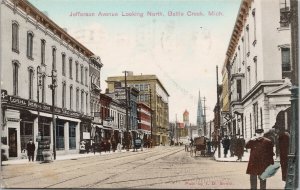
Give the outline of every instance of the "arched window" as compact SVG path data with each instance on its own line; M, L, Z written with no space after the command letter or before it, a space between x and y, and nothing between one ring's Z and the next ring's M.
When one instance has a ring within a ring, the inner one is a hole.
M81 84L83 84L83 83L84 75L83 77L84 74L83 69L83 65L81 65Z
M62 108L65 108L66 106L66 84L65 80L62 84Z
M79 68L79 63L76 61L75 65L76 63L76 82L79 82L79 77L78 74L79 70L78 66Z
M77 88L76 91L76 110L78 113L79 109L79 88Z
M88 83L88 68L86 66L85 71L85 84L87 87Z
M70 98L69 96L70 100L70 110L74 109L73 108L73 87L71 84L70 89Z
M69 58L69 78L72 79L72 58Z
M46 75L43 75L42 78L42 103L45 103L46 101L46 97L45 94L46 96L45 90L46 88L45 87L46 83L45 85L46 81Z
M65 53L62 53L62 75L65 76L66 76L66 71L65 67L67 66L65 66L66 64L65 65L66 57Z
M84 92L82 89L81 94L81 111L83 114L84 110Z
M19 24L15 21L13 21L12 26L12 50L16 52L19 52Z
M56 47L53 46L52 49L52 69L55 70L56 70Z
M32 59L33 51L33 38L34 34L30 31L28 32L27 33L27 57L31 59Z
M45 65L45 46L46 42L43 38L41 41L41 64L44 65Z
M12 62L13 66L13 95L18 95L18 73L19 67L20 65L18 61L14 61Z
M29 87L28 89L29 91L28 90L29 94L28 98L30 99L33 99L33 85L34 71L32 67L30 67L28 68L29 74L29 78L28 82L29 80L28 87Z

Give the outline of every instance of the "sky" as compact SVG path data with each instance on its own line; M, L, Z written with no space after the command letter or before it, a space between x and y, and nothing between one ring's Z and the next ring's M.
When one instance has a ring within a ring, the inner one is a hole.
M241 0L143 0L126 0L120 1L110 0L28 0L35 6L61 27L66 28L68 33L102 59L103 67L101 73L101 87L103 92L107 86L105 80L110 76L123 76L122 71L126 70L131 71L135 74L155 74L169 93L169 118L171 122L176 120L183 121L183 113L186 109L190 114L189 119L192 124L196 124L198 97L199 92L205 99L207 121L213 120L213 109L216 103L216 66L219 66L219 85L222 81L221 71L225 59L225 55L238 12Z

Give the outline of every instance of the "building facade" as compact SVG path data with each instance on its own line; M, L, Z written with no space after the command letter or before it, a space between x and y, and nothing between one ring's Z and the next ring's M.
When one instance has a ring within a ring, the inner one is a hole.
M129 74L127 77L127 84L128 86L136 88L139 92L137 99L137 102L141 102L145 104L150 106L153 111L152 121L153 127L152 133L153 139L153 145L158 145L161 143L166 144L168 140L168 134L167 130L169 127L169 110L168 101L169 95L165 88L160 81L155 75L137 75ZM117 76L113 77L108 77L106 81L108 85L109 92L113 92L117 88L121 86L125 87L125 76Z
M84 131L90 131L90 125L93 119L90 114L89 69L90 57L94 55L91 51L78 42L51 20L27 1L5 0L0 5L0 12L1 32L0 36L1 66L1 74L2 102L1 106L3 117L1 141L9 146L9 159L20 158L22 150L26 149L26 145L29 139L37 140L42 139L50 145L52 151L56 150L56 154L61 154L78 153L80 140L85 136ZM55 90L52 97L52 90L48 88L49 84ZM55 119L56 126L52 126ZM52 142L56 140L55 147Z
M230 67L228 71L223 73L223 76L227 74L230 81L230 93L229 97L230 103L230 113L231 125L229 131L235 135L242 135L246 138L251 138L257 128L261 128L267 131L272 128L275 123L277 114L281 111L288 109L290 106L290 94L289 89L291 85L289 81L292 69L290 59L290 27L288 23L281 22L282 16L284 11L289 9L289 2L282 0L275 2L259 0L255 1L251 0L242 0L239 11L226 54L226 56L224 68Z

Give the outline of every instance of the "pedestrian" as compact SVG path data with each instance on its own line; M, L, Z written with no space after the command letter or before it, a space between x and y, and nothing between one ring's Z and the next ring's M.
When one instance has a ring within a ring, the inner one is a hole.
M249 140L246 144L246 148L251 150L250 152L250 156L246 173L251 175L250 176L250 181L251 189L257 189L257 180L258 176L262 174L269 165L274 164L273 155L274 155L273 150L273 145L272 141L265 137L263 137L263 134L264 130L262 129L255 129L256 137ZM260 179L260 189L266 189L266 179L264 180Z
M222 143L224 151L224 158L226 158L228 153L228 151L230 147L230 140L227 135L226 135L224 139L223 138Z
M279 150L280 162L282 174L282 180L285 181L286 181L287 171L288 161L289 143L290 134L285 130L284 125L284 113L282 110L277 116L275 125L272 127L275 128L275 131L278 137L278 144Z
M35 145L32 140L31 138L27 144L27 153L29 161L29 162L32 161L33 163L34 159Z
M243 136L240 136L236 141L235 155L238 157L237 160L242 161L242 158L244 154L245 142L245 138L244 140Z
M236 143L236 139L237 139L235 135L232 135L230 141L230 157L233 157L235 155Z

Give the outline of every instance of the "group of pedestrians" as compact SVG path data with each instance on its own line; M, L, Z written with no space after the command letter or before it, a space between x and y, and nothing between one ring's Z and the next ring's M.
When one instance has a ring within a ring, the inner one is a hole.
M242 161L242 158L244 154L245 143L245 139L241 136L237 138L237 137L232 135L230 139L228 139L230 138L226 135L222 141L222 144L224 152L223 151L225 159L226 158L229 150L230 152L230 157L236 156L239 158L236 160Z
M264 129L256 129L256 137L251 139L246 145L246 148L251 150L247 169L246 173L250 175L250 179L251 189L256 189L258 177L260 181L260 189L266 189L266 179L260 179L261 174L265 171L267 167L274 164L274 160L273 157L275 154L273 151L274 144L271 140L263 135ZM282 174L282 180L286 182L287 172L287 161L289 145L289 134L277 121L274 127L278 136L280 163Z

